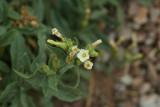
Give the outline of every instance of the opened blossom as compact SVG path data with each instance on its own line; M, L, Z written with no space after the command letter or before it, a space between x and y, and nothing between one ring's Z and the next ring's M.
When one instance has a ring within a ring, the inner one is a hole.
M77 55L77 57L81 60L79 61L83 62L89 59L89 51L87 50L81 49Z
M85 61L84 63L84 67L87 69L92 69L93 63L90 61Z

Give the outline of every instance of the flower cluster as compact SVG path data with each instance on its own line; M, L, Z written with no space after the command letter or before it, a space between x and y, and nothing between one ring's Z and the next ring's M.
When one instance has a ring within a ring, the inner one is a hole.
M102 43L102 40L98 40L90 45L86 46L86 48L84 49L80 49L79 50L78 45L73 44L76 42L70 39L64 38L62 36L56 28L53 29L52 30L52 34L56 36L62 40L63 41L56 41L48 39L47 42L54 45L59 47L63 49L68 53L68 57L66 58L66 62L69 63L84 64L84 67L87 69L92 69L93 65L93 63L91 61L91 57L95 57L98 56L99 53L95 51L95 47L101 43Z

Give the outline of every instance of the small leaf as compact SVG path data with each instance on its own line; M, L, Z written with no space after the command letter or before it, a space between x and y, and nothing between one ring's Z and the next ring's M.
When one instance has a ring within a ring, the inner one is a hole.
M23 66L23 56L25 52L25 46L26 48L25 43L25 41L23 37L21 36L23 35L20 35L16 36L16 38L11 44L10 52L11 56L12 68L17 70L20 71L22 66Z
M36 73L35 71L34 73L30 75L22 73L18 71L14 70L14 72L18 75L23 78L28 79L35 75Z
M43 85L41 79L42 81L45 77L43 73L39 72L35 72L35 76L34 74L31 78L27 79L26 78L26 83L27 81L30 85L31 84L32 87L37 88L44 86Z
M71 69L75 66L73 64L69 64L67 65L66 65L59 70L60 75L62 75L70 69Z
M42 91L46 98L48 95L48 84L47 77L45 77L42 82L43 86L42 87Z
M57 91L52 89L49 90L49 94L50 94L57 97L59 99L65 101L71 102L81 99L83 97L81 91L79 89L73 88L69 86L63 84L63 83L59 83L61 84L58 84L58 90Z
M51 75L50 77L49 75L48 81L49 87L52 89L57 90L57 86L58 82L57 77L55 75Z
M37 63L36 62L37 70L40 70L38 71L43 72L43 68Z
M43 70L47 73L51 72L50 71L49 65L48 67L45 63L43 66Z

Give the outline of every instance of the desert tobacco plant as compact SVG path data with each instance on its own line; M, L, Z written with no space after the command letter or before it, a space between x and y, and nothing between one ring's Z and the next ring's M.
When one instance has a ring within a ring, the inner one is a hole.
M53 96L54 96L61 100L68 101L74 101L84 97L84 95L80 90L78 87L80 82L80 78L79 71L80 66L83 65L83 67L89 70L91 70L93 65L92 58L98 56L99 53L95 50L95 47L101 43L103 42L100 40L98 40L92 44L88 45L84 48L80 49L79 47L78 49L78 43L76 39L65 38L60 34L56 28L54 28L51 33L61 39L59 40L61 41L57 41L49 39L45 42L49 42L46 46L50 52L46 53L50 56L48 62L49 63L44 62L40 63L38 63L38 59L39 57L31 63L33 64L29 66L30 61L26 58L30 57L25 52L24 54L25 66L25 70L20 68L18 69L17 70L15 66L14 68L14 72L12 72L14 77L12 77L16 80L9 83L9 84L0 95L0 104L5 106L9 105L17 107L23 106L30 107L35 107L36 105L32 100L34 96L31 97L30 94L34 94L32 92L38 93L37 94L42 92L47 100L47 102L51 102L52 95ZM71 76L73 73L76 77L76 79L73 79L69 80L71 84L66 83L64 79L63 79L69 72ZM0 64L7 68L6 64L2 62L0 62ZM0 80L4 81L2 77L0 75ZM34 67L36 64L36 68ZM17 104L16 106L14 105Z
M80 76L88 80L90 77L85 75L91 73L89 72L94 66L92 58L98 56L99 53L95 51L97 45L102 42L99 38L103 39L103 44L100 48L104 47L108 50L109 47L107 39L103 36L99 30L99 24L107 22L112 22L109 24L113 25L118 23L112 23L113 21L107 14L106 4L113 4L117 8L118 22L121 18L121 11L119 1L111 2L114 0L104 1L96 0L92 2L85 0L73 0L69 1L63 0L58 0L56 4L50 2L53 0L44 1L46 0L31 0L33 1L24 0L18 1L14 0L10 1L4 0L0 0L0 107L40 107L42 102L45 107L53 107L51 99L53 95L54 96L61 100L68 101L74 101L83 98L87 97L87 92L82 92L84 87L80 81ZM47 40L48 36L47 35L51 34L51 26L58 28L61 32L60 34L57 29L52 29L53 39L56 36L60 39L56 40ZM76 35L81 44L78 44L77 40L71 35ZM89 43L89 45L85 46L83 45ZM82 74L82 69L84 70ZM93 43L93 41L97 41Z

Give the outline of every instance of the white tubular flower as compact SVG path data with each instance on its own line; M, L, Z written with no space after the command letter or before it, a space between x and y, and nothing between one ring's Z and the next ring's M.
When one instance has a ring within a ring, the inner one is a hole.
M94 47L102 43L102 40L100 39L98 40L91 44L93 45L90 46Z
M57 32L59 31L55 28L53 28L52 31L53 36L56 32Z
M66 41L65 40L62 36L60 32L55 28L52 29L52 34L56 36L62 40L62 41Z
M90 61L85 61L84 66L85 68L90 70L91 68L92 70L93 63Z
M60 38L63 38L61 34L59 32L55 32L55 35Z
M89 51L87 50L81 49L79 53L78 52L77 56L80 60L82 62L87 61L85 60L89 59Z
M78 46L73 46L72 48L72 52L76 52L75 53L79 51L80 50L76 47Z

